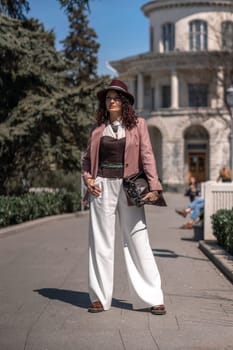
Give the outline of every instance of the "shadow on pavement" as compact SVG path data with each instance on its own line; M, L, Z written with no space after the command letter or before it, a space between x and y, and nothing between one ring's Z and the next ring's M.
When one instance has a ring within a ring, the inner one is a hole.
M153 255L156 256L162 257L173 258L178 258L178 256L174 251L165 249L152 249Z
M90 301L88 293L84 292L68 290L61 289L55 288L41 288L43 289L34 290L34 292L36 292L44 297L45 297L52 300L58 300L83 308L88 308Z
M63 302L68 303L81 308L88 308L90 304L89 294L85 292L76 291L60 289L56 288L41 288L43 289L34 290L34 292L36 292L44 297L45 297L51 300L59 300ZM131 304L119 299L113 298L112 301L112 306L118 308L130 310L132 309L132 304Z
M195 257L184 255L179 254L179 255L174 252L175 251L164 249L152 249L153 255L158 257L169 258L184 258L196 260L203 261L207 261L207 258L201 258Z
M181 240L186 241L192 242L196 242L197 240L193 237L187 238L189 237L181 237Z
M122 300L113 298L112 301L112 306L118 308L130 310L132 310L132 304L126 302Z

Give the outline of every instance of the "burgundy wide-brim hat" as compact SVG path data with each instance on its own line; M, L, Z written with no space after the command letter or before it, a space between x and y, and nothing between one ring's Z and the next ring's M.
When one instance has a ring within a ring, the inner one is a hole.
M115 90L120 92L124 94L129 100L131 105L135 104L134 103L134 96L129 93L126 84L120 80L114 79L113 79L108 87L97 92L97 98L100 100L104 100L108 90Z

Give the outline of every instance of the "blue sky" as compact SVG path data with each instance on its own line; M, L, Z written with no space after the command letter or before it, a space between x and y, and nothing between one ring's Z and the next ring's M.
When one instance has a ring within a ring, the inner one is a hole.
M98 57L99 62L98 69L98 74L114 74L110 70L106 68L106 62L130 56L136 54L148 51L149 47L149 24L148 19L141 10L141 6L150 1L140 0L89 0L91 12L89 18L89 24L95 31L98 37L98 41L101 46L99 50ZM54 29L56 37L56 46L58 50L62 48L60 41L66 37L68 33L68 24L67 17L60 8L58 0L29 0L31 10L28 14L28 17L35 17L44 23L46 30Z

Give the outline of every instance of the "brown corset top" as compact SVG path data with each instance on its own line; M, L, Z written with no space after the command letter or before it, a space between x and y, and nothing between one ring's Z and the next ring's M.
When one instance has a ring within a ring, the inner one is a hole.
M99 158L99 166L97 175L108 178L123 178L124 168L124 158L125 146L126 138L116 139L110 136L103 136L100 141Z

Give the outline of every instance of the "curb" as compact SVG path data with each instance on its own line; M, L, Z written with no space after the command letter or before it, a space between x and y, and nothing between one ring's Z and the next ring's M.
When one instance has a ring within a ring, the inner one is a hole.
M219 269L230 281L232 284L233 282L233 256L224 250L217 242L217 241L210 240L212 241L199 241L199 247L202 251Z
M78 212L65 214L62 214L44 217L25 222L0 229L0 238L4 236L6 236L20 232L31 228L35 226L43 224L51 221L64 219L68 219L74 217L80 217L85 215L89 212L87 211L82 211Z

